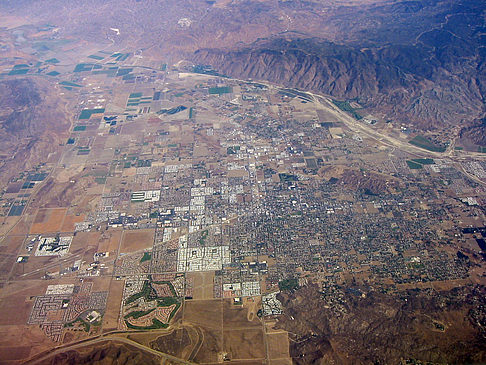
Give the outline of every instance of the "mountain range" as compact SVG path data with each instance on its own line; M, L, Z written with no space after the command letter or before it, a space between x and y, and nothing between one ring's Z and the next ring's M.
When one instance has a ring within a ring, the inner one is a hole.
M49 22L58 27L60 35L101 42L111 41L121 46L139 49L147 57L164 57L174 62L183 59L199 64L208 65L228 76L271 81L279 84L327 94L339 99L354 99L369 111L389 120L412 125L423 130L459 128L462 134L480 144L485 142L483 124L477 122L485 117L486 73L486 2L476 0L437 0L415 1L380 0L371 1L337 0L322 1L310 0L222 0L218 1L130 0L51 1L49 6L38 0L5 1L0 7L9 15L27 17L32 22ZM119 29L116 35L111 28Z

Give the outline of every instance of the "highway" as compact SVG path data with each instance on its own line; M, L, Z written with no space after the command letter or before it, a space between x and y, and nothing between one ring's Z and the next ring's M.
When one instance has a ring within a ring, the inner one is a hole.
M40 363L59 354L65 353L68 351L79 349L85 347L94 347L105 342L110 341L121 343L132 346L165 360L182 364L193 365L194 363L176 357L168 354L157 351L127 338L114 336L113 334L105 334L94 338L83 340L73 344L64 345L58 346L41 354L36 355L35 357L25 362L24 364L32 365Z

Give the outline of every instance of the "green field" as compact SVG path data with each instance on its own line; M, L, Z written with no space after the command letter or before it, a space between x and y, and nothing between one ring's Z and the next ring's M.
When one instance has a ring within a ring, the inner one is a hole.
M296 278L289 278L283 280L278 283L279 289L282 291L289 290L293 290L299 288L298 281Z
M129 57L130 53L116 53L111 56L111 57L115 58L116 61L124 61Z
M447 149L446 148L445 146L438 145L434 143L428 139L423 136L419 135L418 135L408 142L409 143L418 147L434 152L443 152Z
M422 164L409 160L406 161L406 162L409 168L412 169L420 169L424 166Z
M61 85L75 87L81 87L83 86L69 81L63 81L59 83Z
M97 60L103 60L104 58L104 57L96 55L89 55L88 58L91 58Z
M44 62L49 63L54 63L52 64L60 63L60 61L59 60L55 58L52 58L47 60Z
M350 113L355 119L359 120L363 118L360 114L356 112L356 110L352 107L348 101L343 101L333 100L333 102L337 107L343 111Z
M435 164L435 161L433 159L429 158L419 158L417 159L412 159L412 161L413 161L420 164L425 165L430 165Z
M64 324L64 327L73 327L76 322L79 322L83 327L85 331L85 332L89 332L91 326L90 323L87 322L78 317L78 318L71 322Z
M104 113L105 109L103 108L101 108L97 109L83 109L79 117L80 120L87 119L88 119L94 114Z
M111 68L101 70L93 71L92 74L95 75L104 74L108 76L109 77L113 77L117 74L118 68L116 67L109 67Z
M144 283L141 291L132 295L125 300L125 305L127 305L137 300L138 299L143 297L147 299L147 300L151 300L155 299L154 296L154 292L148 281L145 281Z
M216 95L220 95L233 92L232 87L226 86L222 87L210 87L209 90L209 94L213 95L218 94Z
M144 263L143 262L151 260L152 255L151 254L150 252L144 252L144 254L140 261L140 263Z
M79 72L90 71L93 69L94 65L95 64L87 63L80 63L75 66L74 72Z
M228 78L228 76L221 74L211 68L212 67L200 65L197 65L193 67L192 72L202 74L204 74Z
M86 126L84 125L77 125L79 126L75 126L73 129L73 131L84 131L86 130Z
M125 314L125 318L131 318L129 317L136 319L148 314L155 310L155 308L150 309L145 311L135 311L131 312L126 315Z
M203 231L199 240L200 245L203 246L205 245L205 240L207 239L208 235L208 231L207 229Z
M12 75L23 75L28 73L29 69L30 68L14 68L7 74Z
M60 74L60 73L56 71L52 71L48 73L47 74L47 75L52 76L56 76Z
M82 148L84 149L79 149L77 155L88 155L90 153L90 149L88 149Z
M131 68L126 68L124 69L119 69L116 74L116 76L125 76L129 74L134 70Z

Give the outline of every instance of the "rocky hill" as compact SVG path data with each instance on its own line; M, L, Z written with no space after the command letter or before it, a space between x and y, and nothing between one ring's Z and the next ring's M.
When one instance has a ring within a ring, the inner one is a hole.
M63 101L58 98L56 89L46 81L29 79L13 79L0 81L0 114L0 161L0 182L4 183L24 169L29 169L41 161L45 161L49 154L57 150L57 146L67 138L67 132L70 124L69 119L65 112Z
M176 62L182 58L212 67L230 76L266 80L285 85L320 92L344 99L356 98L372 111L382 112L389 119L412 124L422 129L445 128L458 125L466 126L485 116L486 74L485 20L486 2L473 0L448 1L444 0L406 1L376 0L359 1L353 0L285 0L200 1L150 0L91 0L87 2L52 0L47 7L41 0L6 1L0 5L7 13L29 17L29 21L56 24L60 36L81 37L88 41L111 42L121 47L141 50L145 56L161 57ZM119 35L112 32L111 27L119 29ZM483 141L483 136L476 136L476 141Z
M485 56L486 50L482 45L483 37L480 30L484 25L484 19L478 18L477 14L485 11L486 6L477 3L474 12L459 19L452 8L446 10L440 15L430 10L430 24L422 24L429 28L414 37L405 38L400 34L407 31L411 16L407 11L413 8L411 4L397 15L399 21L403 18L403 29L390 29L378 38L378 34L370 29L356 30L351 23L350 33L355 33L354 38L339 43L300 34L282 34L229 50L217 48L197 50L193 58L199 63L211 65L227 75L260 80L268 80L281 84L324 93L343 99L358 99L363 105L383 112L390 118L406 123L410 121L421 128L426 129L469 123L486 112L484 106L486 87ZM444 23L438 24L436 17L443 18ZM362 42L358 41L356 32L362 35Z
M479 286L471 286L440 292L429 289L408 291L393 295L373 291L366 293L358 289L343 291L340 298L343 304L341 312L336 313L327 308L324 298L316 294L318 288L314 285L309 285L292 292L281 295L281 299L285 306L285 315L281 317L278 325L291 333L291 355L295 363L301 364L324 363L359 364L399 364L401 360L413 363L485 363L486 353L484 325L486 321L484 302L485 287Z

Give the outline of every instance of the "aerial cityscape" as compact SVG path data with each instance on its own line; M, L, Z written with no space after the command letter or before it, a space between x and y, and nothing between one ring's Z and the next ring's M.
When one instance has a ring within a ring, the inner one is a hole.
M479 1L351 1L306 2L302 1L122 1L127 16L123 22L115 1L72 2L27 0L0 5L0 360L0 364L216 364L437 364L486 362L486 217L485 48L486 5ZM420 24L410 30L425 50L402 44L407 22L422 10L441 23ZM420 65L406 65L400 51L418 61L434 38L434 51L449 60L438 67L431 58ZM386 47L365 20L385 25L388 14L394 22ZM394 41L399 45L371 70L364 64ZM344 37L338 32L355 13L358 20ZM347 57L358 57L346 71L336 64ZM458 55L469 46L476 56ZM449 37L433 35L445 28ZM314 75L329 72L321 81ZM318 30L319 21L329 28Z

